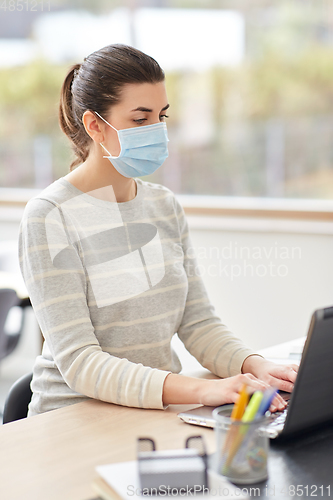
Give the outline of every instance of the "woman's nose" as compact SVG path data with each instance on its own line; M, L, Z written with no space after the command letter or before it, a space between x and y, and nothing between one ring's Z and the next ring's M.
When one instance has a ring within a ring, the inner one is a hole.
M159 115L155 116L153 116L153 115L149 117L151 118L147 120L146 124L155 124L160 122L161 120L160 121L160 117Z

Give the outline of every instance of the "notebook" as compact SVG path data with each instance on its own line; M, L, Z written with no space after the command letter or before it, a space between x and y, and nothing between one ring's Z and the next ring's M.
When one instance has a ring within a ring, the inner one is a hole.
M270 439L290 438L316 428L323 424L333 421L333 307L314 310L300 362L298 375L292 393L279 392L287 402L287 406L285 410L271 414L267 429ZM213 407L202 406L187 412L178 413L178 416L186 423L208 427L215 427L215 422L212 416ZM226 405L226 415L231 415L232 405Z
M126 500L144 497L148 497L141 489L137 461L124 462L97 466L95 468L99 476L94 479L92 485L95 491L100 495L103 500ZM191 496L197 500L208 500L213 498L222 497L226 500L236 499L245 500L250 498L244 489L237 487L209 468L207 472L208 476L209 492L190 494L184 495L184 492L177 495L172 491L168 494L156 496L155 497L173 498L177 499ZM153 495L148 498L154 498Z

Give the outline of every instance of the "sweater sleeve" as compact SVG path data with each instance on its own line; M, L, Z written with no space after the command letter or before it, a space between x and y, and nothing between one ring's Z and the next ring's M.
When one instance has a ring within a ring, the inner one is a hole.
M181 242L184 254L184 265L188 279L188 293L183 317L178 330L178 335L188 351L206 368L218 376L223 378L239 374L245 358L256 353L247 347L222 323L209 299L203 280L200 274L189 231L188 224L184 210L176 198L174 198L179 227Z
M94 331L87 302L87 276L80 257L80 250L75 241L72 242L60 207L47 200L33 199L27 204L20 227L19 244L19 255L21 271L30 297L33 308L48 348L57 367L67 385L75 392L93 398L112 403L134 407L163 409L162 395L164 380L170 372L148 367L140 363L134 363L124 358L119 358L102 350Z

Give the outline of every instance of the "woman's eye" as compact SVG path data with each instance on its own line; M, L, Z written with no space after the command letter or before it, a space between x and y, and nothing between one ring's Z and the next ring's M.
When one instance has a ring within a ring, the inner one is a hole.
M138 119L134 120L135 123L142 124L145 120L146 122L146 118L141 118L143 119Z
M160 120L163 120L165 118L169 118L169 116L165 114L166 115L160 115Z

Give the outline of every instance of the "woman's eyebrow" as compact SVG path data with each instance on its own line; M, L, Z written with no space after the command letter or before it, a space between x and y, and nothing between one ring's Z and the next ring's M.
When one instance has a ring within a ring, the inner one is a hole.
M132 112L136 111L147 112L152 112L153 110L148 108L142 107L137 107L137 108L132 110ZM170 106L170 104L168 104L160 111L163 111L167 110Z

